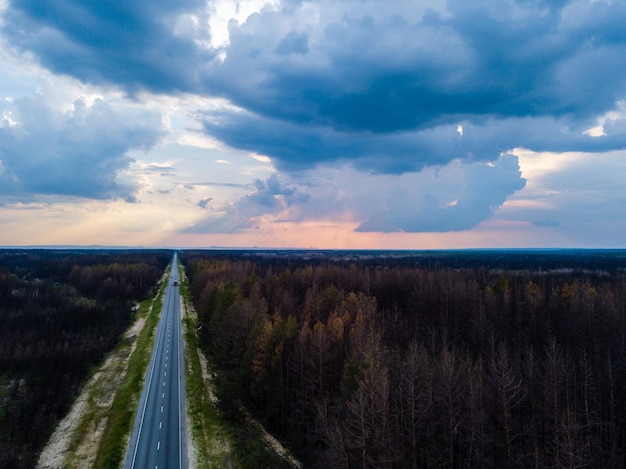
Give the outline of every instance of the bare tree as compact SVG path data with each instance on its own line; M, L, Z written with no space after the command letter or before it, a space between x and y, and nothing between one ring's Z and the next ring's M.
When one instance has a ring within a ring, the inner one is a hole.
M504 464L511 467L517 463L514 445L514 441L519 435L519 429L513 416L517 407L525 397L525 393L523 387L523 382L518 372L513 366L509 358L508 352L504 344L501 342L497 348L497 352L490 364L490 381L491 395L496 413L496 420L501 428L506 458Z

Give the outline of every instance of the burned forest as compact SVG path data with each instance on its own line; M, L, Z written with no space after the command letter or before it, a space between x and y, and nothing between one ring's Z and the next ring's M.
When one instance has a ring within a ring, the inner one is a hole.
M31 250L7 249L0 252L0 468L31 468L35 466L39 452L59 420L65 415L92 367L101 362L106 353L114 348L133 317L133 302L144 298L151 293L171 257L171 253L166 251Z
M626 363L625 358L626 254L622 251L564 251L401 253L311 253L186 251L182 255L199 321L197 328L217 371L222 409L236 420L240 402L300 456L306 467L377 468L488 467L623 467L626 441Z

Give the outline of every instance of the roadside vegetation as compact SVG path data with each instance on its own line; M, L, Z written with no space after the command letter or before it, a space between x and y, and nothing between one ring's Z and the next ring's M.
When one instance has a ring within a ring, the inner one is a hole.
M184 316L183 321L186 353L185 357L186 369L187 403L191 434L194 443L196 468L201 469L210 469L233 468L237 469L260 468L291 468L299 466L278 442L272 439L245 409L241 403L236 407L237 413L230 412L232 405L227 409L222 405L216 395L225 392L219 388L205 353L201 350L198 340L198 319L190 299L187 279L181 264L180 277L180 291L184 304Z
M187 430L191 432L193 444L194 458L198 469L217 469L227 467L238 467L233 456L233 449L234 433L229 425L220 415L217 409L213 386L206 361L202 361L201 352L198 348L196 329L197 316L189 302L188 284L181 267L180 276L180 291L184 305L183 328L185 347L185 375L187 392L186 397L187 408L190 424Z

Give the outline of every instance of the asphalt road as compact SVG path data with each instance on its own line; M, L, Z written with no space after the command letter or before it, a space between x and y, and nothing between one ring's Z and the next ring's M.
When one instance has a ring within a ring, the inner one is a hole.
M174 284L178 282L178 257L174 255L169 279L155 339L151 361L148 368L144 387L138 407L125 464L125 469L186 469L188 465L188 457L186 439L185 400L182 330L181 323L179 287Z

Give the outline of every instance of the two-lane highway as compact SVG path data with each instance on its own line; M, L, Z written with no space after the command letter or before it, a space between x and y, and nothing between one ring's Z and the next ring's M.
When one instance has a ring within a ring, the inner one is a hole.
M177 255L174 255L169 279L155 339L154 347L132 433L125 465L125 469L164 469L187 468L188 460L186 440L185 393L182 335Z

